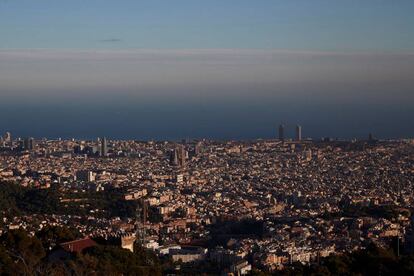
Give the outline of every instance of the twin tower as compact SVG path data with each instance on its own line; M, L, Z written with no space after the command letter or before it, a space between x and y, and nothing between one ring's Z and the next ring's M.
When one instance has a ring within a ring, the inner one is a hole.
M300 125L296 125L295 140L297 141L301 141L302 139L302 127ZM279 140L284 141L285 139L285 125L281 124L279 126Z

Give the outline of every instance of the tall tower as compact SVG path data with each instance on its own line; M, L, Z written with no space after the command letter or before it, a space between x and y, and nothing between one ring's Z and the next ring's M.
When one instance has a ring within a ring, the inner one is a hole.
M279 140L284 141L285 137L284 136L284 130L285 126L282 124L280 124L279 127Z
M141 199L139 204L137 205L135 226L136 234L137 241L139 242L140 246L145 246L146 240L146 221L148 214L148 203L145 199Z
M6 145L12 146L12 141L13 143L12 137L10 132L6 132L3 136L3 141L4 141Z
M178 150L179 164L182 168L183 167L186 165L186 157L187 153L185 148L184 145L179 145Z
M194 147L194 155L196 156L200 154L202 150L202 141L201 143L200 141L196 143Z
M26 150L33 150L35 146L34 138L30 137L28 138L26 138L23 143L25 151Z
M170 153L170 165L173 166L177 166L178 164L178 151L175 149L173 149Z
M106 137L103 137L101 141L101 156L107 156L108 154L108 150L107 141Z
M11 133L10 132L6 132L3 137L3 138L6 142L10 142L11 138Z
M296 141L301 141L302 139L302 127L299 125L297 125L296 128Z

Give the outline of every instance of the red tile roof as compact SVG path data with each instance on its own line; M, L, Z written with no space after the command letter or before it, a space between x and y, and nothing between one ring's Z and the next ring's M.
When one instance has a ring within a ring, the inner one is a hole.
M92 247L97 245L95 241L94 241L88 237L85 238L68 242L62 243L60 245L65 251L79 253L83 250L87 248Z

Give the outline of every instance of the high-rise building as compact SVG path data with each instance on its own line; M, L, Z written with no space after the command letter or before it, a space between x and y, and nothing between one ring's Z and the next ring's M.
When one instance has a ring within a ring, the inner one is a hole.
M185 145L179 145L178 148L178 158L179 164L182 168L183 167L186 165L187 152L184 146Z
M312 151L313 150L309 149L305 151L305 157L306 161L308 161L312 160Z
M302 127L299 125L297 125L296 128L296 141L301 141L302 139Z
M106 137L103 137L101 140L101 156L105 156L104 157L108 156L108 150L107 141Z
M10 132L6 132L3 137L4 141L9 142L11 139L11 133Z
M33 150L35 146L35 143L34 138L30 137L25 139L24 138L24 142L23 145L25 150Z
M137 206L136 212L135 227L135 232L136 230L135 236L138 240L141 246L145 246L146 242L146 224L148 216L148 201L141 198L140 202Z
M203 146L201 141L200 141L196 143L194 147L194 154L195 156L199 155L202 151L202 148Z
M285 137L284 136L284 128L285 128L283 124L280 124L279 127L279 140L284 141Z
M3 140L5 144L5 145L12 146L12 137L10 132L6 132L3 136Z
M178 166L178 151L176 149L172 149L174 150L171 150L170 155L170 165L174 166Z

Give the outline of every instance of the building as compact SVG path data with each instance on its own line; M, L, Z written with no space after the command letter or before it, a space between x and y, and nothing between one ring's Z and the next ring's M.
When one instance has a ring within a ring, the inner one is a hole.
M184 246L186 247L181 247L181 249L173 249L169 250L169 254L173 261L176 262L180 260L184 263L188 263L192 262L201 261L205 259L207 255L207 249L200 247Z
M101 153L100 152L99 146L95 145L93 146L86 146L84 150L84 154L85 153L90 156L95 156Z
M106 136L105 138L104 136L100 142L101 142L101 156L105 157L108 156L108 149Z
M306 161L311 161L312 159L312 151L313 150L309 149L305 151L305 157Z
M136 239L136 238L135 234L125 234L120 237L121 247L124 249L126 249L132 252L134 252L134 243Z
M78 181L89 182L94 182L95 180L95 173L91 171L83 170L81 170L76 173L76 178Z
M3 140L6 146L7 145L12 146L12 137L10 132L6 132L3 136Z
M25 150L33 150L35 147L35 143L34 138L30 137L24 140L23 146Z
M175 149L171 151L170 160L170 165L174 166L178 166L183 167L186 165L187 151L186 151L184 146L182 145L177 145Z
M183 183L184 181L184 175L182 174L177 174L176 177L176 183Z
M98 244L87 236L86 238L63 243L59 244L60 247L67 252L74 253L81 253L84 249L95 246Z
M282 124L280 125L279 126L279 139L280 141L284 141L285 137L284 134L284 130L285 126Z
M302 139L302 127L299 125L297 125L296 128L296 141L301 141Z
M201 143L200 141L196 143L194 147L194 154L195 156L199 155L202 151L202 141Z
M178 148L178 162L181 167L184 167L186 164L187 151L185 149L184 145L179 145Z
M53 262L65 260L68 260L72 258L74 253L77 254L81 253L84 250L91 247L97 246L97 243L89 237L85 237L85 238L77 240L75 240L63 243L60 243L58 247L51 252L48 257L47 256L48 261Z
M178 151L175 149L171 151L170 154L170 165L173 166L178 166Z
M233 272L233 275L246 275L250 273L252 269L252 267L248 262L244 260L240 260L232 265L231 266L230 270Z

